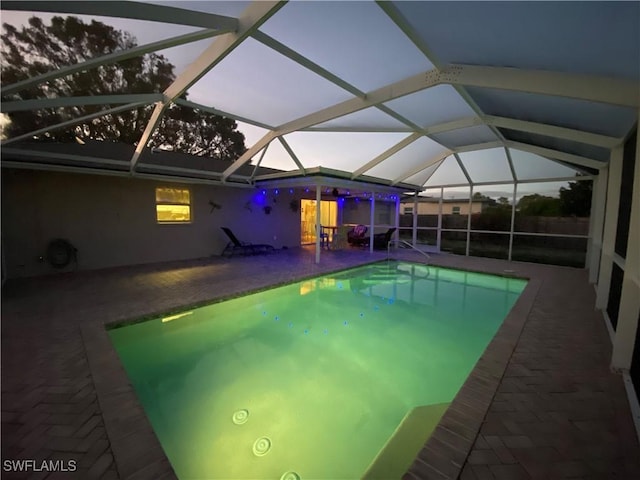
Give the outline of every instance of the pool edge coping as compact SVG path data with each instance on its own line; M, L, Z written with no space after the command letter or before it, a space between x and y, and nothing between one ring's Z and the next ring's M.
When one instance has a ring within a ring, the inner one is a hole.
M108 334L108 330L187 310L205 306L313 278L387 261L375 260L357 265L293 278L288 281L240 291L207 300L147 314L131 319L80 325L81 333L101 413L118 473L121 479L142 480L178 479L148 419ZM509 272L501 272L409 261L401 259L410 263L417 263L435 267L526 280L527 284L514 305L460 389L433 432L403 478L420 478L438 476L442 478L457 478L462 469L507 366L542 281ZM456 424L460 421L473 420L475 432L471 438L456 433ZM510 347L507 355L504 346L495 345L499 335ZM517 328L517 334L506 331L505 326L509 321L509 328ZM495 376L497 363L502 365L499 376ZM484 400L480 406L475 404L479 395ZM452 446L451 434L458 437ZM488 351L500 346L498 353ZM450 474L443 474L442 470L457 472ZM454 425L442 426L445 421ZM447 464L447 468L443 468L443 461ZM536 289L532 295L532 285ZM127 406L124 412L121 405Z
M434 430L403 477L405 479L439 478L444 479L457 479L460 475L473 446L519 340L543 281L536 278L530 279L524 289L491 340Z

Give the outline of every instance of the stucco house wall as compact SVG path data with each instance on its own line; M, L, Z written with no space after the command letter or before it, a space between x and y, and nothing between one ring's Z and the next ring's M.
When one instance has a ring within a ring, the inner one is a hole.
M59 272L44 260L49 242L57 238L68 239L78 250L78 270L87 270L127 265L207 257L221 254L228 240L219 227L229 226L241 241L272 244L275 248L298 246L300 242L300 213L292 211L288 197L275 202L272 197L260 198L259 190L196 184L190 185L130 178L2 168L2 246L7 278L30 276ZM158 224L156 220L155 187L188 187L191 193L192 221L187 224ZM270 214L265 215L262 205L266 201L272 208ZM77 267L72 264L61 271L72 270ZM210 202L220 205L219 209L212 209Z
M469 215L469 201L464 199L459 201L443 201L442 210L443 215L453 214L454 207L459 208L459 215ZM439 205L437 201L433 202L418 202L418 215L438 215L439 209ZM483 204L482 202L472 202L471 207L471 214L481 213ZM401 203L400 210L401 214L406 214L407 209L413 209L414 205L411 201L410 203Z

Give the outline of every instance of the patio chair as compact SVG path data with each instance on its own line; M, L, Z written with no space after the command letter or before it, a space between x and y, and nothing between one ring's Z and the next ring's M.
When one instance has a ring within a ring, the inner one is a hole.
M331 250L337 250L345 248L347 245L348 232L350 230L348 226L339 226L333 236L330 246Z
M328 248L329 244L329 233L325 231L324 227L321 224L320 229L320 235L319 233L321 248ZM317 225L314 225L314 229L315 229L317 233Z
M365 225L360 224L355 227L347 233L347 240L350 245L361 245L365 244L365 241L368 242L368 237L364 237L368 229Z
M276 251L273 246L266 244L255 244L240 242L230 228L226 227L221 227L221 228L230 240L221 254L223 256L231 257L235 254L244 255L251 255L269 253Z

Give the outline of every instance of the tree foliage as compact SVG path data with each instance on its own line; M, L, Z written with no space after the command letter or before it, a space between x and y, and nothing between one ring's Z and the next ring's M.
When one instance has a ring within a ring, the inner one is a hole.
M528 216L560 216L561 212L560 199L538 194L537 193L524 196L518 201L517 206L520 214Z
M592 194L592 181L577 181L568 183L568 188L562 187L559 190L561 209L562 214L567 216L590 217Z
M136 46L136 40L132 35L96 21L85 23L76 17L56 17L47 25L39 17L31 17L27 25L19 29L3 23L2 46L2 84L9 85L54 70L119 51L130 49ZM75 73L21 90L18 94L1 96L4 101L62 97L152 93L163 92L175 78L173 65L162 55L152 53ZM232 160L245 153L244 137L233 120L197 110L171 105L166 111L157 129L147 146L151 147L168 146L177 151ZM131 110L99 117L74 126L50 131L40 135L38 139L62 142L73 141L76 137L136 144L142 135L153 110L153 104ZM10 123L4 130L11 137L103 110L107 105L95 105L9 113Z

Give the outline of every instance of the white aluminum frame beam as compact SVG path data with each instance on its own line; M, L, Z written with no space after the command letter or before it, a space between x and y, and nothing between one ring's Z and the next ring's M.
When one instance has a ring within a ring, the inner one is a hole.
M377 4L405 35L422 53L432 65L441 70L443 66L443 64L422 38L407 21L406 17L398 10L392 2L376 0ZM453 85L453 87L460 96L475 113L480 116L484 113L465 89L460 85ZM501 132L495 127L489 125L489 128L498 139L504 141L505 139Z
M510 141L506 141L505 144L507 147L530 152L553 160L554 159L589 168L598 169L605 167L607 163L585 157L572 154L560 151L519 142Z
M279 142L280 142L283 147L287 152L298 167L300 173L304 174L306 173L306 169L305 168L299 160L297 156L293 150L291 148L284 138L285 137L278 137Z
M598 279L596 290L596 308L603 310L605 314L609 298L611 278L613 267L615 251L615 243L620 200L620 186L622 182L622 170L624 150L624 146L621 145L612 150L610 160L608 164L608 172L602 241ZM608 319L606 324L610 334L612 330Z
M221 116L227 117L245 123L268 130L273 130L274 127L251 119L220 110L215 108L190 101L180 97L173 100L174 104L191 108Z
M102 116L128 110L131 110L140 106L147 105L147 102L136 102L117 107L107 109L94 113L42 128L14 137L1 141L0 145L6 145L23 139L30 138L37 135L61 128L74 125Z
M251 3L238 19L238 27L236 33L227 33L219 37L207 48L200 55L164 92L165 99L162 103L158 103L131 159L131 172L133 173L141 153L155 130L167 105L181 95L230 53L280 9L284 6L285 2L272 1L255 1ZM229 175L222 175L224 180Z
M487 149L503 147L506 142L499 141L494 141L476 144L471 144L458 147L451 149L454 153L462 153L472 151L483 150Z
M560 72L499 67L460 65L453 64L446 67L442 70L443 82L453 85L459 85L510 90L539 94L564 97L636 108L640 105L640 89L637 81L580 74L573 74Z
M320 110L286 123L276 128L271 134L276 137L307 128L348 114L357 112L364 109L438 84L441 76L436 69L425 73L418 74L370 92L363 98L353 98ZM223 179L232 173L248 161L268 142L265 136L236 161L224 174Z
M2 167L35 170L63 172L110 176L130 177L128 170L110 170L98 168L92 168L52 164L42 164L31 162L11 161L1 160ZM182 177L174 175L167 175L139 172L136 177L141 178L162 181L169 181L178 183L193 184L222 185L221 181L213 179L209 179L188 177ZM254 189L254 185L239 183L233 183L234 187L239 188L249 188Z
M21 100L9 102L5 102L0 105L0 112L5 113L19 111L36 110L52 108L59 108L92 105L113 105L135 103L141 103L150 104L160 100L164 97L159 93L152 93L150 94L108 95L72 97L41 98L37 99Z
M603 135L562 127L546 124L490 115L484 115L483 119L486 124L509 129L552 137L601 147L611 149L622 143L625 139Z
M435 69L415 75L367 93L365 98L354 98L317 111L274 128L274 134L278 136L305 129L404 96L444 83L454 85L470 85L560 96L627 106L635 106L640 96L636 83L631 81L554 72L492 67L477 67L458 65L450 65L441 71ZM594 168L600 168L601 164L594 164L592 160L561 152L567 161ZM244 155L235 163L231 172L238 168L252 157ZM460 124L466 126L474 126L478 120L460 120ZM553 130L565 136L573 134L567 130ZM504 146L511 141L491 142L496 146ZM432 126L431 129L421 129L425 134L437 132ZM472 150L466 146L453 150L458 152ZM604 141L599 137L589 137L598 142ZM450 128L456 125L449 125L443 128Z
M2 1L2 10L10 10L34 12L44 12L74 14L124 18L184 25L212 29L218 29L234 31L238 28L238 20L232 17L168 6L158 5L140 2L125 1Z
M367 171L374 167L399 151L403 149L420 138L422 135L418 133L413 133L388 149L352 173L351 178L354 179L360 176Z
M406 172L401 175L393 180L391 184L395 185L420 172L434 165L439 162L441 162L447 157L453 153L453 152L449 150L433 157L426 162L408 172ZM436 168L432 174L435 173Z
M144 55L148 53L189 43L208 38L228 32L228 30L202 30L200 31L191 33L166 39L140 46L87 60L77 64L64 67L47 72L13 84L3 88L3 95L11 95L31 86L43 83L54 79L73 74L80 71L85 71L102 65L114 63L124 60ZM4 8L4 2L1 7Z

